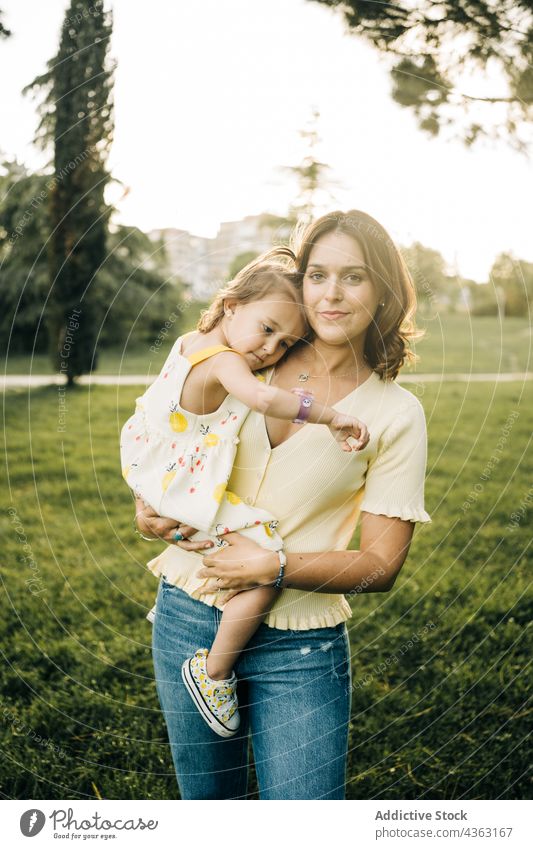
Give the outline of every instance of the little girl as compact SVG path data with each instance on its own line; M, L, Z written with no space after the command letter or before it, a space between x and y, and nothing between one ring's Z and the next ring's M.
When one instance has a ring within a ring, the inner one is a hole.
M157 379L136 402L136 411L121 430L122 475L137 496L159 514L199 530L192 539L210 537L216 545L225 545L223 535L235 530L252 538L262 546L278 552L281 570L276 584L242 592L227 601L212 649L201 648L182 665L182 678L199 712L215 733L226 738L235 735L240 723L233 665L271 607L282 581L285 557L276 519L265 511L242 502L238 495L226 490L235 457L239 431L250 409L281 419L326 424L344 451L361 450L370 439L364 423L314 401L311 395L298 389L291 392L270 386L252 373L274 365L307 331L300 295L299 277L279 262L266 259L283 254L283 249L275 249L263 258L250 263L221 291L199 321L198 330L178 339Z

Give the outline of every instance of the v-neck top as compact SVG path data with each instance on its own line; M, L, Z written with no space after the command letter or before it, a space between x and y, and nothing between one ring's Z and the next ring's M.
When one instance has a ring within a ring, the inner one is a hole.
M272 512L280 522L278 528L287 552L320 552L346 549L351 541L361 511L422 523L432 521L424 508L424 485L427 451L426 421L422 405L413 394L393 381L383 381L374 371L369 378L333 406L339 411L356 416L365 422L370 432L369 444L360 452L344 453L325 425L308 423L273 449L270 444L264 416L254 411L249 413L239 433L240 440L228 487L248 503ZM279 595L264 622L271 628L301 630L334 626L351 617L351 607L343 595L285 588ZM170 545L147 565L151 571L187 592L197 585L195 574L201 566L201 556ZM198 598L208 605L217 605L217 595L213 593Z

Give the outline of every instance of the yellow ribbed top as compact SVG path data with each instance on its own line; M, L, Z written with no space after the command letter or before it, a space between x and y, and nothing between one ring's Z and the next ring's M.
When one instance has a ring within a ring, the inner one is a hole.
M375 373L333 407L339 411L356 416L367 424L371 438L365 450L349 454L342 451L325 425L307 424L279 446L271 450L263 416L252 411L244 422L229 488L250 503L273 513L279 520L278 532L283 536L286 552L317 552L345 549L351 540L360 512L364 511L417 522L432 521L424 508L424 484L427 446L425 416L421 404L414 395L394 382L384 382ZM265 620L267 625L281 629L305 629L334 626L350 617L351 608L343 595L286 589L282 591ZM161 554L147 564L151 571L209 605L217 605L217 594L199 595L194 575L201 566L201 556L169 544Z

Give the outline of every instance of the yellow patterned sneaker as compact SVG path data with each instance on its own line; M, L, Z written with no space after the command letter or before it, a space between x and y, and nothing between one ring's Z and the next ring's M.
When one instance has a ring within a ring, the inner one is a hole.
M230 679L217 680L210 677L207 673L206 664L208 653L208 649L199 649L192 658L188 658L182 665L182 678L196 707L205 721L216 734L223 737L232 737L238 730L240 723L237 695L237 679L234 673Z

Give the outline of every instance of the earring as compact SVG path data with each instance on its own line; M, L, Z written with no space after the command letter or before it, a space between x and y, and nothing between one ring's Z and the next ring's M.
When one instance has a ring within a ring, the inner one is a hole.
M381 307L385 306L385 302L381 302L380 301L379 306L383 306Z

